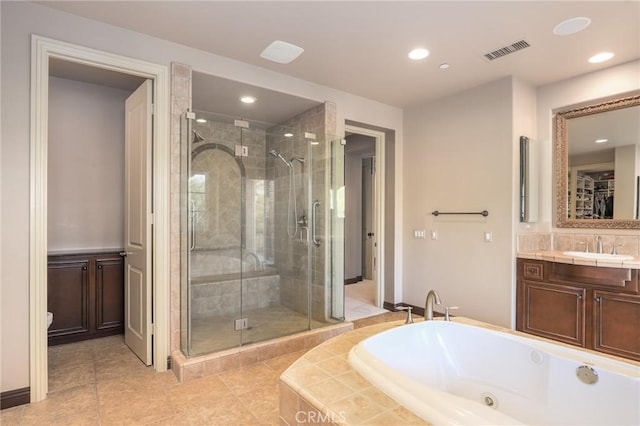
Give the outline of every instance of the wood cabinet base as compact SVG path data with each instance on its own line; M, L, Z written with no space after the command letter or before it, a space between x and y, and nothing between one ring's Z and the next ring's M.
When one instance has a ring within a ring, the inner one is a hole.
M48 344L54 345L108 336L123 333L124 307L124 263L118 251L95 251L87 252L48 255L48 300L47 304L48 310L54 314L53 322L48 330Z
M638 270L623 268L600 268L589 266L563 264L545 261L517 259L517 296L516 329L531 334L622 357L640 361L640 291Z

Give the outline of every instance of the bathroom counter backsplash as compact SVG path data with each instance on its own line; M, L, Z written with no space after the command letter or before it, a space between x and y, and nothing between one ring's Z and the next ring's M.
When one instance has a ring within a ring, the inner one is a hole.
M591 266L626 268L640 269L640 235L621 235L598 233L573 233L558 232L554 233L522 233L518 235L517 244L518 258L525 258ZM600 237L602 242L602 253L612 253L614 246L616 254L633 256L634 260L599 260L568 256L562 253L569 251L584 252L588 245L588 251L594 252L596 245L596 237Z

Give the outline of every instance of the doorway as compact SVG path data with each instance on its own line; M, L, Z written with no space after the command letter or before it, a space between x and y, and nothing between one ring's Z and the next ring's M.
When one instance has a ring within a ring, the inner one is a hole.
M120 255L124 251L125 169L125 103L134 90L144 82L144 78L109 72L96 73L94 68L54 58L49 62L49 91L47 211L48 247L47 311L51 323L48 328L49 347L123 333L124 295L123 291L124 261Z
M382 307L384 302L381 250L382 224L382 204L378 201L384 199L382 194L384 177L384 169L379 167L384 156L379 157L384 145L384 133L373 131L352 126L347 126L345 153L346 218L345 225L345 317L349 321L386 312Z
M47 336L47 262L48 240L47 230L48 220L48 182L47 169L48 163L49 69L50 61L61 60L94 68L95 73L108 72L152 80L155 117L151 130L153 137L153 174L150 184L153 188L153 218L153 245L151 249L153 259L153 307L156 314L154 319L155 333L153 347L155 371L163 371L167 369L168 337L168 299L167 295L169 271L169 215L168 184L169 180L168 159L168 71L166 67L37 36L32 36L33 59L32 64L31 164L30 249L30 384L31 403L46 398L48 387Z

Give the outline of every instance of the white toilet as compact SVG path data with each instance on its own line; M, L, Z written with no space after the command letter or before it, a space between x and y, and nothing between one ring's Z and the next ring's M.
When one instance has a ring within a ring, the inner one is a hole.
M47 312L48 328L50 327L53 321L53 313L51 312Z

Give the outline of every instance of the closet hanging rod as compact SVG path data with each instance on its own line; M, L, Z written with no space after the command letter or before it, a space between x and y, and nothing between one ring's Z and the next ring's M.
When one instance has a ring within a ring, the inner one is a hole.
M490 214L489 213L486 209L480 212L440 212L436 210L431 213L431 214L435 216L444 215L481 215L485 217L486 217Z

